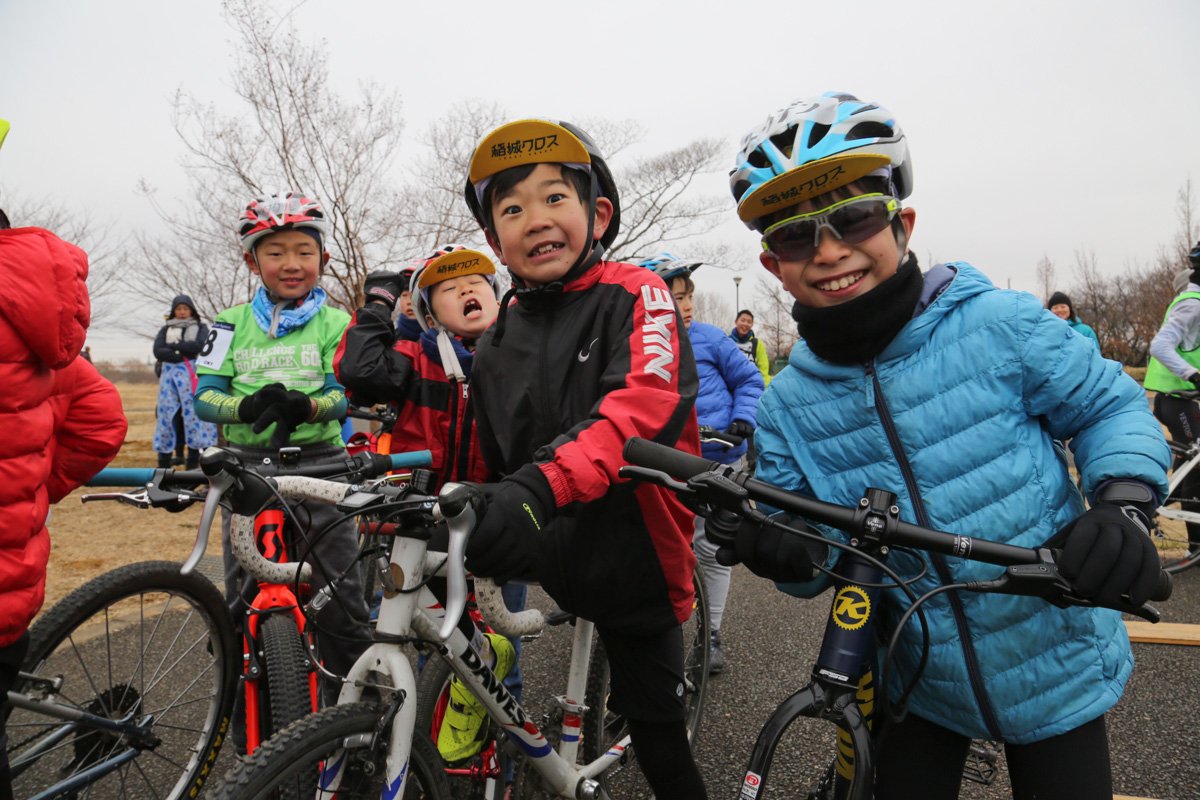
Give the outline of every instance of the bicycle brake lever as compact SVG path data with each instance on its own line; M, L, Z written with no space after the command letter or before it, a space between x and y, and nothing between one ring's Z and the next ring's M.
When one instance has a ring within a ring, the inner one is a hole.
M150 508L150 503L148 492L144 489L134 493L119 493L115 492L99 493L85 495L81 498L81 502L86 503L95 501L114 500L140 508Z
M618 475L623 478L641 480L659 485L681 494L695 494L694 490L684 483L676 480L663 472L640 466L631 465L620 467Z
M1073 585L1059 573L1056 564L1044 561L1036 564L1009 566L1003 575L993 580L981 582L966 582L967 590L983 593L997 593L1038 597L1060 608L1079 607L1091 608L1102 607L1137 616L1153 623L1161 622L1161 611L1147 603L1137 607L1128 601L1103 605L1075 594Z

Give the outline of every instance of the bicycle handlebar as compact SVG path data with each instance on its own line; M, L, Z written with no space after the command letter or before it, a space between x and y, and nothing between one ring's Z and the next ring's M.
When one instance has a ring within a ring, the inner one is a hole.
M1092 601L1073 595L1065 579L1058 577L1053 552L1045 548L1026 548L943 532L896 520L882 537L870 527L881 525L864 511L866 500L858 507L848 507L807 498L739 473L717 463L636 437L628 440L623 450L625 461L662 473L684 483L667 487L678 491L692 489L687 482L705 473L720 472L721 477L704 485L734 499L743 491L748 498L846 532L853 538L874 539L884 544L908 545L943 554L1007 567L1006 578L1018 587L1027 589L1036 582L1041 588L1016 593L1040 596L1049 601L1084 606L1096 606ZM1129 603L1117 603L1105 606L1157 622L1159 614L1151 605L1135 606ZM1151 600L1167 600L1171 593L1171 575L1161 571ZM978 591L996 590L982 582L969 582L966 588ZM637 469L621 468L628 477L649 478ZM1046 575L1030 574L1040 570Z

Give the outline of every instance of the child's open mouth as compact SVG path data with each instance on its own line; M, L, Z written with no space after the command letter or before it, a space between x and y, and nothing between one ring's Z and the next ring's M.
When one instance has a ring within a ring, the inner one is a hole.
M536 257L548 254L556 251L562 249L565 245L561 243L546 243L534 248L529 254L530 257Z
M470 298L465 302L463 309L463 315L465 318L472 319L482 313L482 307L479 301L474 298Z
M837 292L851 287L858 283L868 272L865 270L858 272L844 275L834 279L814 284L817 289L827 292Z

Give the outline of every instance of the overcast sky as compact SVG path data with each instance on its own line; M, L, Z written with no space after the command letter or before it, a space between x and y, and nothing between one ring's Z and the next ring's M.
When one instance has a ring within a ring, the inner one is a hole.
M915 177L909 204L919 211L911 247L922 260L968 260L1000 286L1037 292L1033 269L1044 254L1055 263L1061 285L1068 289L1076 249L1094 249L1103 270L1115 275L1134 262L1149 262L1177 231L1176 194L1190 177L1200 196L1200 1L1129 2L1045 0L996 4L907 0L903 2L626 2L384 2L380 0L312 1L294 17L303 37L327 42L331 75L346 91L367 78L400 91L410 137L467 97L496 100L516 116L635 118L645 126L647 150L665 150L701 136L727 140L729 169L741 134L793 99L830 90L848 91L889 108L909 137ZM0 186L22 197L49 197L114 222L119 232L151 228L155 217L134 187L143 177L171 197L183 191L179 143L170 123L170 97L178 87L232 112L230 34L215 0L168 3L157 0L0 0L0 115L14 126L0 155ZM754 262L756 241L731 212L715 236L744 247L746 275L764 273ZM101 358L141 354L149 345L96 331L93 348ZM729 274L700 270L700 289L734 292ZM708 190L727 192L724 176L713 176Z

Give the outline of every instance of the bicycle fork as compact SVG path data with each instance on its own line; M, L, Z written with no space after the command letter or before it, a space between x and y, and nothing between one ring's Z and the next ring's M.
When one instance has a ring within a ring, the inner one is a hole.
M875 647L873 623L880 591L881 571L850 552L841 557L836 571L835 592L819 655L809 684L783 701L763 726L753 749L739 797L743 800L756 800L767 777L778 742L791 723L799 717L826 719L838 725L836 771L840 780L838 793L850 800L867 800L870 796L874 767L870 728L874 707L874 680L870 667ZM832 775L827 773L821 784L827 788Z

